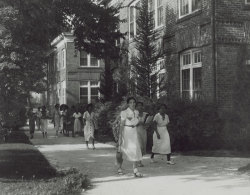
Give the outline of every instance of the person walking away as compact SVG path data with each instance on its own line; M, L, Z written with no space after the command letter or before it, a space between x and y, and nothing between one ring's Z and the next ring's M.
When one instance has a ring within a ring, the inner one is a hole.
M74 128L72 132L72 136L74 137L75 136L74 133L79 133L81 130L81 123L80 119L82 116L82 115L79 111L79 109L76 109L75 113L73 114L74 120L75 118L74 123Z
M47 138L48 121L48 115L47 110L45 106L43 106L42 109L41 114L42 112L41 121L41 129L43 136L43 138Z
M60 130L61 114L60 111L59 107L60 109L60 105L58 103L57 105L56 103L54 112L53 117L53 119L56 132L56 136L58 136L58 133Z
M86 111L85 111L83 115L84 131L84 135L86 143L87 148L89 149L89 148L88 144L91 139L92 141L93 150L95 149L95 145L94 144L95 140L94 133L95 128L94 123L95 118L94 115L93 108L93 104L88 104L86 109L88 110Z
M146 120L149 114L145 112L143 112L144 108L143 107L143 103L141 102L137 102L136 105L136 111L137 109L139 113L138 116L139 122L137 126L137 133L138 139L141 149L142 155L145 155L146 153L147 136L146 126ZM139 167L144 167L144 164L143 166L142 161L139 161L138 164Z
M29 120L29 124L30 134L30 139L33 139L34 135L35 127L36 116L34 112L33 113L33 108L30 108L27 115Z
M142 160L142 156L141 149L138 139L136 126L138 125L139 121L138 116L139 114L137 110L135 110L136 100L134 97L131 97L127 99L127 103L128 107L127 109L121 112L121 120L120 131L122 134L122 139L121 148L122 156L127 160L133 163L133 172L135 177L143 177L143 176L138 170L137 166L137 162ZM121 169L122 163L119 166L118 170L118 174L123 174Z
M162 104L159 109L159 113L158 113L155 115L153 120L156 126L153 136L153 144L151 158L151 162L154 163L154 155L157 154L166 155L167 157L167 164L174 165L175 163L171 161L171 150L170 139L169 134L167 129L167 125L169 122L169 118L167 114L166 113L167 108L165 104Z
M39 132L41 129L41 119L42 115L41 111L41 107L38 107L38 109L36 115L36 125Z

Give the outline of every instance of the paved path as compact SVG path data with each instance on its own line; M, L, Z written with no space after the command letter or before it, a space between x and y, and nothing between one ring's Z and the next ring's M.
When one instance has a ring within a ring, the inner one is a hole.
M138 179L134 178L132 174L131 163L125 162L124 167L126 175L122 176L116 175L115 158L115 150L113 146L108 144L96 144L96 150L87 150L82 137L70 138L72 137L54 137L55 133L51 128L48 139L43 139L41 133L36 133L35 137L32 141L36 146L49 160L53 164L61 168L68 167L76 167L82 172L88 174L92 180L93 188L86 191L85 194L90 195L152 195L156 194L161 195L169 194L174 195L250 195L250 176L237 171L238 168L244 166L250 162L249 158L215 157L207 157L187 156L177 155L173 156L176 165L170 166L165 163L166 159L161 159L160 155L155 159L159 162L151 165L148 154L143 161L145 167L140 170L145 174L144 178Z

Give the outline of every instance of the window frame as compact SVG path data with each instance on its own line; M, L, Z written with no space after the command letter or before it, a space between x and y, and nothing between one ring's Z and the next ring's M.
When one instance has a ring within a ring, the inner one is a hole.
M132 40L136 35L136 19L137 11L135 7L136 7L137 3L141 2L139 1L141 0L137 0L133 2L129 7L129 15L128 13L129 19L129 40ZM131 35L131 24L133 24L133 38ZM133 10L133 20L131 23L131 10Z
M66 51L64 47L61 51L61 69L67 68L66 67Z
M80 56L79 54L80 58L80 65L79 63L80 68L99 68L100 66L100 60L96 58L97 60L97 66L92 66L91 63L91 54L87 53L88 52L82 51L85 52L87 55L87 66L85 65L81 65L81 50L80 52Z
M164 11L163 0L159 0L155 0L155 14L156 12L155 17L155 25L156 23L155 28L155 29L163 26L164 22ZM160 25L159 22L159 9L162 9L162 22ZM162 3L159 7L158 2L161 1L161 2Z
M183 77L182 79L183 74L183 70L189 70L189 99L192 100L194 99L194 69L199 68L202 70L202 51L199 49L192 49L181 53L180 56L180 89L181 97L183 97ZM190 54L190 63L188 64L183 65L183 57L188 54ZM194 57L196 53L200 53L200 62L195 63L194 61L195 59Z
M248 0L245 0L245 5L250 5L250 0L248 3Z
M191 0L187 0L188 2L188 8L189 10L187 14L181 15L181 1L183 0L178 0L178 10L179 14L177 15L179 15L179 19L180 19L196 12L200 11L202 9L200 8L199 8L193 11L192 10L193 1Z
M87 99L88 103L91 103L91 88L100 88L100 81L92 80L83 80L85 81L80 81L79 86L79 103L81 103L81 96L82 96L80 92L81 92L81 88L87 88ZM91 85L91 82L97 82L97 84L95 85ZM100 98L100 93L98 90L98 98ZM81 84L81 82L88 82L85 84Z

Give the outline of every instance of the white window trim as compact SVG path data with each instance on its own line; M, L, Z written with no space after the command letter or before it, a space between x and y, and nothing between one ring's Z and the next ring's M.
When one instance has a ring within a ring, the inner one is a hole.
M61 94L62 92L61 96L62 104L66 104L67 103L66 98L66 80L65 80L61 82Z
M81 98L80 89L83 88L87 88L88 96L87 94L88 103L91 103L91 88L99 88L100 86L100 82L99 80L97 85L91 85L91 81L93 80L87 80L89 81L84 81L88 83L84 85L80 83L79 92L79 103L82 103L80 102ZM100 99L100 92L98 92L98 96Z
M128 11L129 15L128 14L129 18L129 40L132 40L136 35L136 13L137 9L136 11L135 7L138 2L140 2L140 0L136 0L136 1L132 3L129 7L129 13ZM133 8L134 17L133 20L133 25L134 33L134 37L132 37L131 38L130 33L131 29L130 31L130 26L131 20L130 19L131 13L130 15L131 7Z
M64 47L61 51L61 69L65 69L66 67L66 51Z
M155 21L156 26L155 24L155 29L159 28L163 26L164 26L164 0L162 0L163 14L163 23L159 25L158 22L158 0L154 0L155 2L155 19L154 17Z
M199 11L200 9L200 8L194 11L192 11L192 0L187 0L190 2L188 3L190 12L184 15L181 15L181 5L180 1L182 0L178 0L178 5L179 19L180 19L194 13Z
M99 68L100 66L100 61L101 60L97 59L97 66L91 66L91 54L87 54L87 66L82 66L80 61L79 67L80 65L80 68ZM81 59L81 55L79 53L79 55Z
M194 91L193 88L193 69L198 68L202 68L202 56L201 57L201 62L197 63L194 63L194 57L193 57L196 52L200 52L202 51L197 49L194 49L190 50L186 52L181 53L180 58L180 84L181 98L182 96L182 91L183 93L182 86L183 83L182 78L182 70L186 70L189 69L190 71L190 79L189 83L190 89L190 97L191 101L193 98L193 94L194 96L193 91ZM186 65L183 65L183 55L186 55L184 54L189 54L191 55L190 64ZM202 55L202 53L200 54Z
M163 13L163 23L159 25L158 22L158 2L157 0L153 0L154 2L154 14L155 12L154 19L154 24L155 22L154 30L158 30L156 29L163 27L164 25L164 0L162 1ZM133 9L134 15L134 20L133 18L134 25L133 23L134 33L134 37L131 37L130 34L130 23L131 23L130 19L130 15L131 7L135 7L135 6L139 1L140 3L140 0L136 0L136 1L132 3L129 7L129 13L128 11L129 15L128 13L129 19L129 40L131 40L137 35L136 28L136 9Z

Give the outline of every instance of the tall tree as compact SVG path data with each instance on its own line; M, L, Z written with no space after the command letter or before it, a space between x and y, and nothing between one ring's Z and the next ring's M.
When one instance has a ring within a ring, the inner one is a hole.
M136 27L135 46L137 53L131 57L131 68L133 75L134 80L135 78L135 90L138 95L145 96L152 98L156 96L157 90L157 85L158 75L159 71L157 71L157 60L161 57L161 53L158 50L157 45L157 41L159 37L158 32L154 30L154 19L152 13L153 12L149 12L149 0L142 0L139 7L134 8L138 10L138 14L136 21Z
M3 110L10 110L10 107L13 106L13 111L18 111L16 105L19 104L25 104L30 96L30 92L41 92L46 89L45 72L46 53L50 47L50 43L53 37L60 32L63 25L61 25L62 18L58 17L57 16L56 8L50 0L15 0L9 1L5 0L1 0L0 7L0 78L1 82L0 86L1 102L0 106L1 108L1 113L6 112Z
M113 79L112 75L113 73L111 65L111 61L120 58L120 49L116 45L116 40L123 38L123 34L118 30L119 24L121 22L117 15L119 11L119 4L117 7L111 6L113 7L108 6L109 1L99 1L99 3L95 3L90 0L57 0L57 4L63 15L65 19L69 21L69 25L73 31L76 38L75 39L76 48L80 50L84 50L87 52L100 59L104 59L105 67L104 74L103 72L100 92L103 94L105 102L111 100L113 93Z

